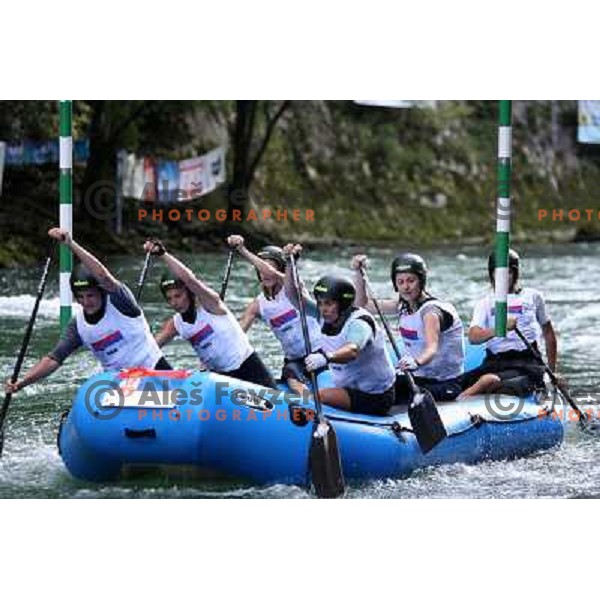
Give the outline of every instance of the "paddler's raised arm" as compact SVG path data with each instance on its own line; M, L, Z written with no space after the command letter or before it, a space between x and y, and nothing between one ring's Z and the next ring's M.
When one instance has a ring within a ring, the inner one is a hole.
M269 263L250 251L245 245L244 237L240 235L232 235L227 238L227 242L230 247L236 249L240 255L254 266L258 270L261 275L275 278L283 283L284 279L284 274L279 271Z
M284 255L286 258L286 267L284 283L284 289L287 297L294 306L298 309L298 300L297 293L290 261L289 257L293 256L297 259L300 255L303 249L301 245L297 244L286 244L283 249ZM315 319L319 319L319 313L316 301L312 299L299 276L300 290L304 300L305 308L308 316L314 317Z
M356 289L356 297L354 302L355 306L364 308L373 314L377 314L375 306L371 299L368 297L365 280L363 279L362 269L367 269L368 259L366 255L354 255L351 261L351 268L354 272L354 281ZM396 315L398 308L398 301L393 299L387 299L385 300L379 300L379 305L383 313L389 315Z
M161 259L167 266L176 279L180 279L187 288L197 297L204 308L209 312L213 314L226 314L226 309L225 305L221 300L217 292L209 286L190 269L179 260L167 251L165 246L160 240L154 239L150 239L144 245L144 250Z
M75 255L97 280L99 285L109 293L114 293L118 288L120 283L105 266L102 262L101 262L92 254L76 242L67 230L59 228L53 228L48 231L48 235L52 238L70 247Z

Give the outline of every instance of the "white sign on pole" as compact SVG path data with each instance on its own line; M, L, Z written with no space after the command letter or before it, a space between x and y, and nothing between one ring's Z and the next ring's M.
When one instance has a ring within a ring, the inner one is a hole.
M596 144L600 143L600 101L596 100L578 101L578 133L577 140L581 143Z

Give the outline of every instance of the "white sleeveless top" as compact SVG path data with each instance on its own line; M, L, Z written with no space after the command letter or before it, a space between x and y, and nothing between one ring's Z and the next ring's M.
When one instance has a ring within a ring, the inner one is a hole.
M107 295L104 317L96 324L90 324L85 319L83 309L80 305L75 306L75 315L77 331L83 343L93 354L106 370L139 367L153 368L163 355L142 312L137 318L124 315L117 310Z
M281 344L286 359L296 359L304 357L306 353L299 311L288 298L283 287L272 300L268 300L262 292L258 297L259 315L272 331ZM319 323L315 318L307 314L307 324L312 352L322 347L322 336Z
M361 307L353 311L338 334L331 336L323 333L323 348L327 353L335 351L347 343L346 334L350 324L361 317L366 316L371 323L375 324L375 335L359 353L357 358L345 364L329 363L329 368L332 373L334 383L336 387L346 387L356 389L368 393L382 393L391 387L395 380L395 371L386 349L383 330L376 324L372 315Z
M442 381L458 377L463 373L464 353L463 324L453 304L435 299L431 299L422 304L417 311L411 314L406 313L399 308L398 317L398 329L407 350L415 359L425 350L424 313L433 305L452 316L452 323L448 329L440 331L438 351L429 363L421 366L413 372L416 376L430 378Z
M225 373L238 369L241 365L254 351L246 335L236 319L228 308L225 315L215 315L198 306L196 310L196 320L192 323L188 323L183 320L180 314L176 314L173 318L174 325L177 332L181 337L189 341L199 358L209 370Z
M546 306L542 294L533 288L524 288L518 293L512 293L507 295L507 314L516 318L518 327L527 340L531 343L540 341L542 331L541 326L545 325L550 319L546 311ZM475 307L471 326L494 329L495 325L495 298L492 293L478 301ZM495 354L512 350L524 351L526 347L514 331L507 331L507 336L503 338L496 337L486 342L486 348Z

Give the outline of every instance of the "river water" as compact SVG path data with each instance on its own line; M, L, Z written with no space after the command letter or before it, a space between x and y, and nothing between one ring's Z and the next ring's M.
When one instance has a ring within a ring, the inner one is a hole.
M291 486L260 487L223 481L175 481L158 477L113 485L96 485L72 479L57 453L56 438L60 414L67 409L79 385L95 370L95 363L87 352L77 353L49 378L14 395L6 424L6 442L0 465L0 498L299 498L310 497L306 490ZM589 497L600 496L600 442L569 423L562 447L516 461L438 467L418 472L408 479L379 481L348 487L348 498L456 498ZM600 399L600 306L598 302L600 274L600 245L573 244L521 248L523 283L543 290L559 339L559 369L574 390ZM464 320L469 322L474 301L487 290L486 258L481 248L449 248L423 251L430 267L430 292L454 302ZM0 371L3 380L10 376L34 300L40 268L0 270ZM24 369L30 366L53 346L58 334L59 307L57 277L54 272L42 303ZM255 272L239 259L233 270L227 294L228 304L237 315L258 291ZM335 263L340 269L349 266L350 250L312 252L299 263L304 280L310 285ZM157 266L151 271L142 301L148 319L154 331L169 314L156 285L162 270ZM219 290L226 254L204 254L181 257ZM379 298L391 296L388 271L393 251L375 250L371 254L371 280ZM275 373L279 372L280 354L277 342L260 322L250 332L251 341ZM108 265L118 277L134 288L144 258L139 259L112 257ZM192 368L196 362L189 345L176 341L166 348L166 356L174 366Z

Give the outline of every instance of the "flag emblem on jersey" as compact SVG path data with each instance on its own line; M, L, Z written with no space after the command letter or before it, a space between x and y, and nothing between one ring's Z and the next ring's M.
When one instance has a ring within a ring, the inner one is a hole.
M104 351L112 345L122 340L123 337L119 329L118 330L91 344L93 351Z
M207 324L193 335L189 340L193 346L202 342L208 337L214 333L213 327L209 324Z
M270 324L275 328L279 328L288 323L296 318L297 312L295 309L290 309L290 310L277 316L270 319Z
M512 305L508 306L508 314L523 314L523 305L521 304L515 304L517 305ZM491 315L495 317L495 307L491 307Z
M415 330L408 329L401 327L399 329L402 337L405 339L412 340L418 340L418 332Z

